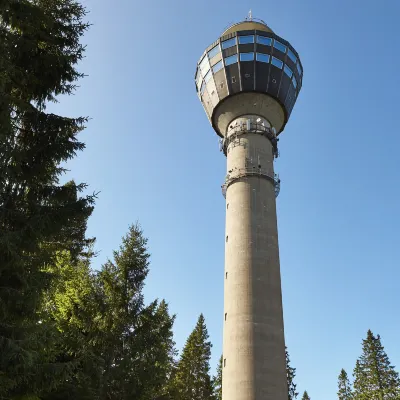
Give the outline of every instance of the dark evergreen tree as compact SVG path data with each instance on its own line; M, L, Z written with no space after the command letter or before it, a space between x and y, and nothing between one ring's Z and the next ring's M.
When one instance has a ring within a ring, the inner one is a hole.
M351 385L346 372L344 369L342 369L338 378L338 399L341 400L351 400L353 395L352 394L352 390Z
M210 369L209 363L211 355L211 344L203 315L201 314L194 329L188 338L179 361L174 382L175 394L174 400L209 400L213 399L213 387L209 373Z
M304 391L302 398L302 400L310 400L310 398L307 392L308 391Z
M399 375L391 364L382 344L379 335L375 336L374 336L370 329L367 334L367 338L362 342L362 356L357 360L354 372L354 400L375 400L400 399L400 382Z
M68 376L70 365L55 365L51 352L44 351L54 332L47 324L39 323L37 314L40 306L43 291L51 282L53 276L46 271L46 265L54 264L57 251L66 250L76 258L88 243L85 238L86 221L92 210L94 197L80 195L87 185L72 182L63 185L58 181L64 170L60 164L74 157L76 153L84 148L84 144L77 139L77 135L83 128L86 118L68 118L45 112L46 101L55 100L56 95L73 93L77 79L82 76L74 67L82 57L84 48L79 41L88 26L84 21L85 9L74 0L3 0L0 4L0 238L0 398L34 397L56 384L64 376Z
M298 392L296 392L297 385L294 383L294 379L296 375L296 369L292 367L291 368L289 354L287 348L285 348L286 360L286 372L287 376L288 394L288 399L291 400L296 399L298 395Z
M128 234L124 238L119 251L114 252L114 261L108 261L103 267L98 276L98 296L100 315L98 323L100 333L98 343L98 347L103 358L104 362L100 400L123 400L127 399L148 400L160 395L166 390L167 382L172 370L175 352L172 329L175 317L169 315L168 306L165 301L154 301L147 306L143 302L143 287L148 273L149 257L146 240L139 225L130 226Z
M217 367L216 374L213 378L214 398L216 400L222 400L222 375L223 361L223 357L221 354Z

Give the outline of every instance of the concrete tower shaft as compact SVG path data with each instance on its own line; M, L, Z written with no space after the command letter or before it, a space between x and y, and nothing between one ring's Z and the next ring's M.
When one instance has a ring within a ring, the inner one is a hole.
M275 152L273 142L266 136L270 123L258 116L244 116L229 124L233 127L228 132L226 150L227 157L226 202L226 231L224 297L223 382L223 400L287 400L287 392L281 287L276 212L276 190L277 180L274 174L273 161Z
M227 176L222 187L226 200L226 230L224 284L223 386L222 393L223 400L287 400L287 390L283 317L276 209L276 197L279 192L280 181L274 171L273 160L278 154L277 137L285 128L302 87L303 69L299 55L290 43L278 35L262 21L255 21L250 15L247 20L231 26L213 43L204 51L197 65L195 79L197 93L212 126L222 142L222 148L227 157Z

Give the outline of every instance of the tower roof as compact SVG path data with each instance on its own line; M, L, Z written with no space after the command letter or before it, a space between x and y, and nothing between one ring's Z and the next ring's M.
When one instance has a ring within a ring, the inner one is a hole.
M256 30L274 33L272 29L262 20L252 18L251 20L247 20L236 23L227 28L222 34L221 36L224 36L231 33L241 30Z

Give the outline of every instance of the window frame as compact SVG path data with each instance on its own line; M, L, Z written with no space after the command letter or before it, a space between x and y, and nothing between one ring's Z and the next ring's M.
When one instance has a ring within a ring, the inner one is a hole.
M239 58L240 62L249 62L254 61L255 58L254 53L255 52L242 52L244 53L239 53ZM244 57L252 55L251 56L253 57L250 59L242 59L242 54Z
M293 73L292 82L292 83L295 89L297 89L298 84L297 81L297 80L294 74Z
M204 81L206 85L207 84L211 78L212 77L212 73L211 69L209 70L208 71L204 77Z
M220 61L215 64L211 67L212 71L213 74L217 73L219 71L224 68L224 63L222 59ZM219 64L220 66L216 71L215 69Z
M208 58L211 59L217 55L221 52L221 47L219 43L218 44L208 51L207 54ZM215 54L211 55L210 53L215 50L216 49L218 50Z
M256 61L259 61L260 62L269 64L271 60L271 56L268 54L256 52ZM259 55L265 57L267 57L268 61L266 61L258 59L258 57Z
M288 47L279 41L275 39L274 40L273 47L284 54L286 54ZM284 51L275 45L277 42L278 46L282 46L285 50Z
M290 79L292 78L293 74L293 72L291 68L286 64L285 63L283 69L285 73L289 78ZM287 70L291 71L290 72L290 76L289 74Z
M238 38L238 43L239 45L248 44L254 44L255 40L254 34L250 35L248 35L238 36L239 40ZM246 41L242 43L241 40L243 38L252 38L252 41Z
M284 65L283 61L282 61L279 59L273 56L271 56L271 64L275 66L277 68L281 70L283 69L283 65ZM280 68L278 65L274 64L274 60L276 60L281 64Z
M234 54L225 58L224 59L224 65L227 66L231 65L235 63L237 63L239 58L237 53L235 54ZM230 62L231 59L233 59L236 58L236 61Z
M206 87L206 83L204 81L203 79L202 84L200 88L200 95L202 96L204 94Z
M297 58L296 56L290 48L288 46L287 53L287 54L289 58L294 64L296 64L298 59ZM293 58L291 56L292 54Z
M296 65L298 72L301 78L303 72L302 69L301 64L300 66L299 59Z
M233 47L237 45L237 38L235 35L235 37L222 41L221 41L220 45L221 43L221 49L223 50ZM228 43L229 42L233 42L233 44L226 47L224 47L224 43Z
M270 37L260 35L256 35L256 43L259 44L272 47L272 40L274 40ZM263 43L260 41L259 42L259 38L262 38L264 40L269 41L269 44Z

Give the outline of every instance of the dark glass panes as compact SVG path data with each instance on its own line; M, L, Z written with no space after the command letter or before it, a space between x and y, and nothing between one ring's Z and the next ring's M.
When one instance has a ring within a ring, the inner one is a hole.
M222 60L220 61L212 67L213 74L214 73L215 73L223 68L223 62Z
M274 47L280 51L284 53L286 53L286 46L279 42L280 41L274 40Z
M269 46L271 46L272 40L271 38L266 37L257 35L257 43Z
M239 44L249 44L254 43L254 35L249 35L245 36L239 36Z
M284 65L284 71L288 76L290 78L292 77L293 73L291 69L286 65Z
M297 81L294 75L292 79L292 80L294 88L297 88Z
M225 65L227 66L232 64L238 62L238 55L236 54L234 55L233 55L229 57L225 58Z
M236 37L233 38L222 42L221 43L222 49L226 49L228 48L236 45Z
M240 61L253 61L254 59L254 53L252 52L248 52L250 53L240 53Z
M299 63L297 63L297 69L301 77L302 73L302 69Z
M219 45L217 45L208 52L208 56L210 59L219 53L221 50Z
M297 59L293 52L288 48L288 53L287 51L288 56L293 62L295 65L297 61Z
M261 62L268 63L269 63L270 60L270 56L266 54L260 53L256 53L256 60Z
M283 65L283 62L280 60L274 57L272 57L272 61L271 62L272 64L280 69L282 69Z

